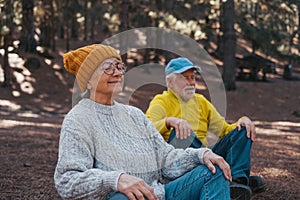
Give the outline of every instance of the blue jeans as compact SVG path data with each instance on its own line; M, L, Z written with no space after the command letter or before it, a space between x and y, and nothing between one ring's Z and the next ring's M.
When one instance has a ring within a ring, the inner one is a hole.
M230 199L230 192L229 181L226 180L221 170L216 166L216 174L212 174L212 172L204 165L200 165L189 172L180 177L173 181L165 185L165 194L166 200L181 200L185 199L192 200L207 200L212 199L225 200Z
M249 183L250 167L250 154L252 143L251 139L247 138L246 130L243 126L239 132L236 128L230 132L219 141L212 147L212 151L217 154L223 157L227 161L231 168L231 172L233 179L240 178L245 178ZM175 130L171 130L170 137L168 142L178 148L182 148L182 146L176 146L173 144L178 144L182 141L189 141L189 143L183 145L190 145L188 146L183 146L186 147L200 148L202 145L201 141L196 136L192 131L191 133L191 137L185 140L182 140L175 138Z
M216 174L212 174L210 170L204 165L200 165L189 172L165 185L165 200L182 200L186 199L191 200L207 200L211 199L224 200L230 199L230 192L229 181L226 180L221 170L216 166ZM127 196L119 192L114 192L109 195L109 200L128 200Z

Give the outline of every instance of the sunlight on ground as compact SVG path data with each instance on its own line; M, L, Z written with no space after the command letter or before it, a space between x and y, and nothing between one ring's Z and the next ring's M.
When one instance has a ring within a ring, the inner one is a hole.
M270 177L293 177L293 174L289 172L289 171L285 169L271 168L263 168L262 172L261 173L262 175Z
M279 135L283 134L283 131L289 132L292 129L298 131L296 132L300 132L300 123L285 121L266 122L260 121L256 121L253 123L255 123L257 130L257 132L264 132L264 134ZM261 128L262 127L264 128Z
M42 127L59 128L60 126L60 124L49 123L37 122L21 121L14 120L10 120L2 119L4 120L0 120L0 127L3 128L10 128L16 126L27 126Z
M293 170L297 168L296 163L299 163L300 155L300 123L284 121L266 122L259 121L255 121L257 136L256 140L257 144L254 148L259 148L254 150L257 155L256 159L257 164L260 163L259 174L270 179L275 178L283 179L290 178L297 178ZM262 146L265 152L261 152L256 150L262 149L258 146ZM261 160L260 156L264 156L267 155L269 156ZM271 161L270 159L276 159ZM290 165L292 166L285 166Z
M22 107L21 106L12 102L8 100L1 100L0 98L0 103L1 107L6 107L9 109L7 110L14 111L18 110Z

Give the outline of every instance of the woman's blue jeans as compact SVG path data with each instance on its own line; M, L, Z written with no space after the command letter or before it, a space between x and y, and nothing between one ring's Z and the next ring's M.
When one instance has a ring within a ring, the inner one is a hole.
M214 174L204 165L200 165L191 171L171 182L165 185L165 194L166 200L182 200L186 199L191 200L208 200L212 199L225 200L230 199L230 192L229 181L226 180L221 170L216 166L216 173Z
M208 200L212 199L217 200L230 200L230 192L229 181L226 180L221 170L216 166L216 173L214 174L204 165L200 165L189 172L165 185L165 200L186 200L184 199L192 200ZM119 192L115 192L110 195L109 200L128 200L127 196Z
M251 139L247 138L246 131L245 127L241 127L243 128L239 131L235 129L230 132L219 141L212 147L212 151L217 154L223 157L231 167L231 172L233 179L241 178L245 178L249 183L250 167L250 155L252 143ZM186 139L185 142L190 141L188 145L194 148L199 148L203 145L201 142L192 131L190 138ZM179 145L182 140L175 138L175 130L171 131L170 137L168 142L172 144L177 144Z

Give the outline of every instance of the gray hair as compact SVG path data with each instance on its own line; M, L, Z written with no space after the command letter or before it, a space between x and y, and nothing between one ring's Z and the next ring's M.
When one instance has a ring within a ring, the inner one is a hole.
M165 79L167 88L169 89L169 82L170 80L174 80L176 78L176 74L174 73L170 73L172 74L167 75Z

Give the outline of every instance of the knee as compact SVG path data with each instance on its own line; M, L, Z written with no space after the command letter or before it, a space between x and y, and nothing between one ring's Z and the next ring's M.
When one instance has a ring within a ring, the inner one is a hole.
M247 137L247 131L245 127L241 127L241 128L239 131L238 128L236 128L233 130L231 132L232 137L242 139L249 139L249 140L251 139Z
M207 176L205 182L212 184L220 185L225 186L229 186L229 182L225 177L222 171L219 167L215 165L216 171L217 172L213 173L210 170L209 176Z
M214 165L215 169L216 169L214 174L210 169L209 170L206 166L207 171L206 169L207 175L207 179L213 179L211 178L218 179L223 179L221 180L226 181L225 177L222 171L219 167L218 165Z
M218 167L220 166L214 165L216 169L216 170L215 174L212 175L215 175L220 176L224 178L225 180L225 175L224 177L222 170Z

